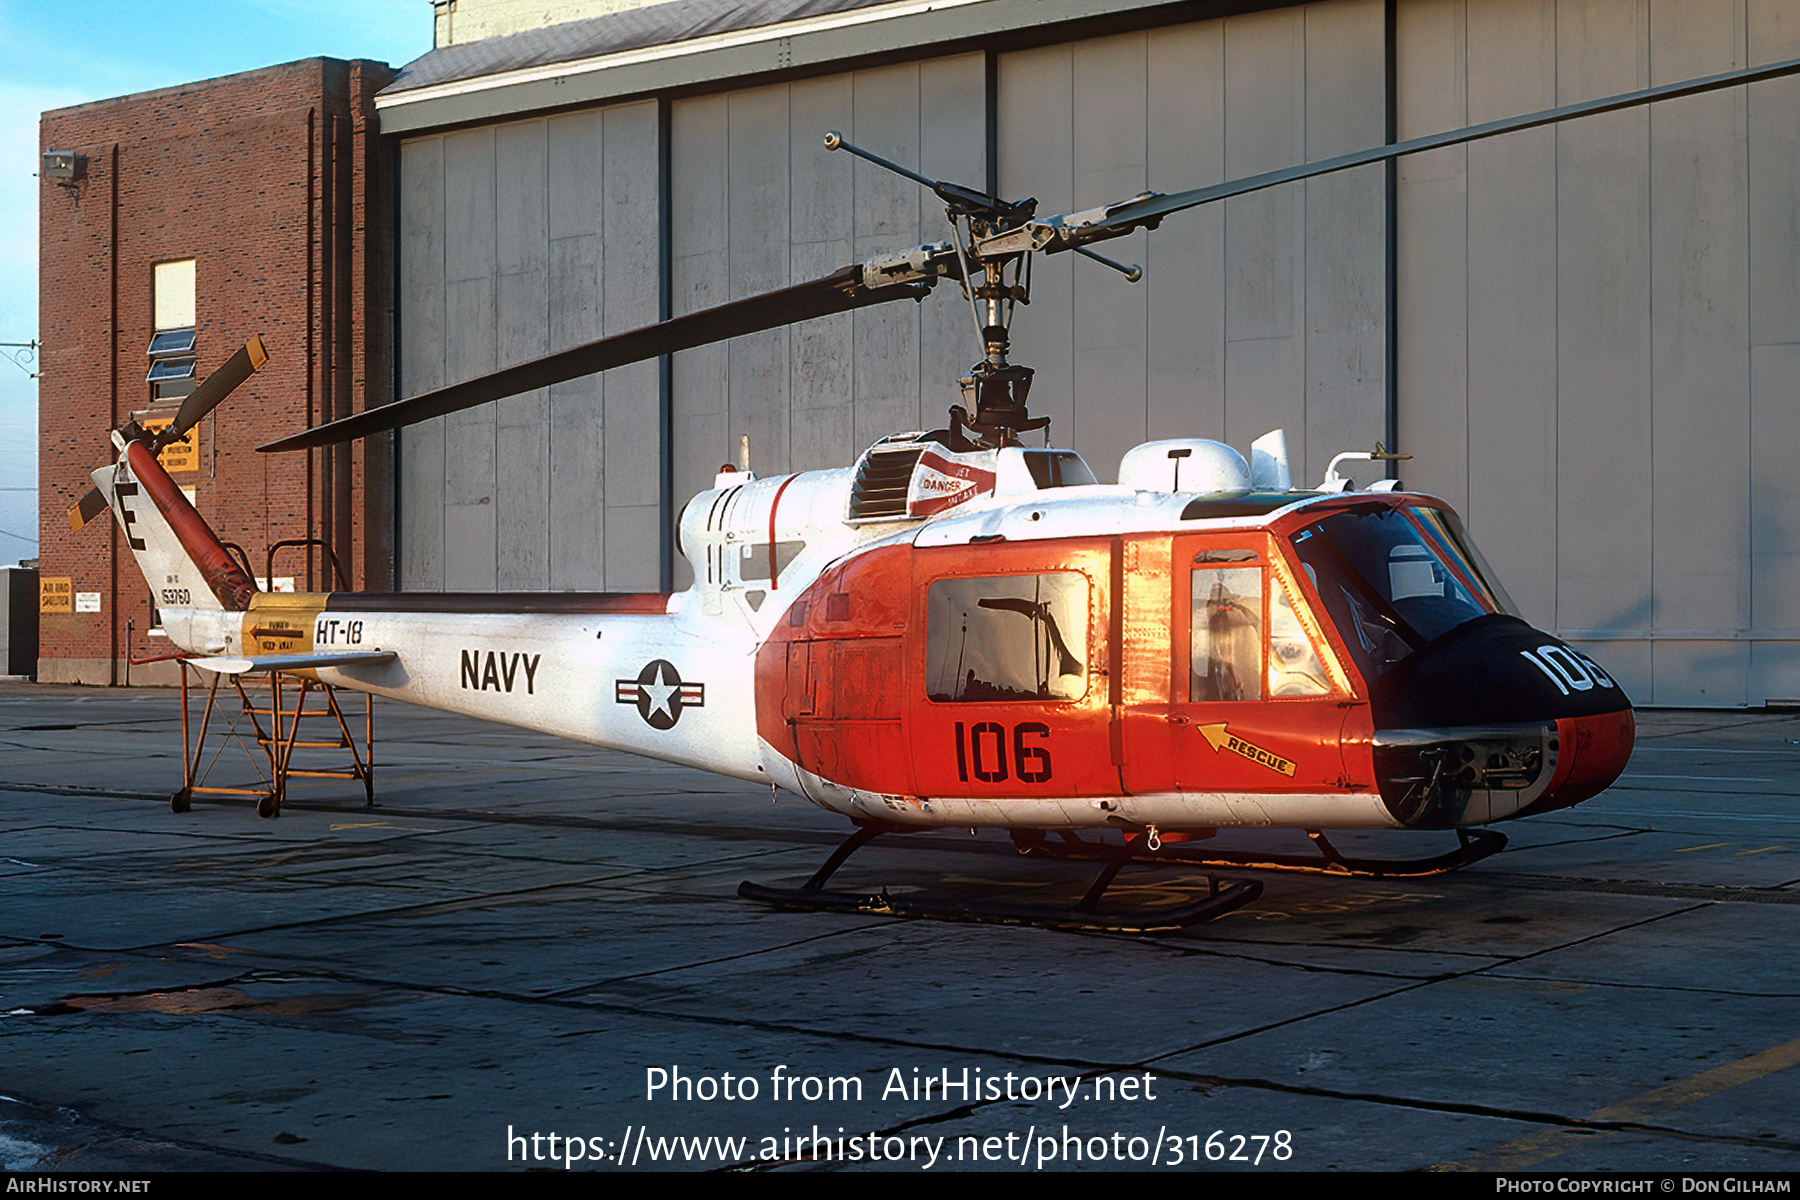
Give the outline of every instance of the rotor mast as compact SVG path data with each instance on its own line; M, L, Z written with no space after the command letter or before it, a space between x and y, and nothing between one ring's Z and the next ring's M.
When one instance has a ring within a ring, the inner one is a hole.
M933 243L863 265L863 285L953 277L960 281L984 356L958 381L964 402L949 409L952 448L959 450L1017 445L1018 434L1048 428L1049 417L1031 418L1027 404L1034 369L1009 361L1010 327L1017 305L1030 303L1031 257L1044 247L1035 236L1036 198L1009 201L953 183L931 179L848 142L834 130L823 139L826 150L841 150L931 189L945 204L954 242ZM1143 278L1141 267L1119 263L1077 245L1063 246L1122 273L1131 283Z

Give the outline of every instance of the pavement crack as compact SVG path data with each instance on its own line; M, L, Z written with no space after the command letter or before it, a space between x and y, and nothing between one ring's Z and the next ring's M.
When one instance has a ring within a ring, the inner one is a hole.
M1612 828L1612 832L1590 837L1571 837L1556 841L1537 842L1530 845L1509 847L1510 854L1522 857L1535 851L1568 846L1580 846L1585 847L1623 838L1632 838L1657 833L1654 829L1647 827L1609 826L1587 826L1598 829Z
M544 994L546 998L564 998L625 982L752 958L875 928L880 928L886 922L878 920L868 923L795 939L781 944L759 947L752 950L611 977Z
M135 790L73 785L7 782L0 785L0 790L38 794L93 797L107 799L146 800L167 804L169 792L146 792Z
M1695 1132L1644 1121L1591 1119L1538 1110L1368 1092L1353 1091L1287 1083L1255 1077L1238 1077L1165 1069L1157 1076L1211 1087L1256 1089L1326 1099L1376 1104L1425 1111L1471 1115L1581 1131L1646 1133L1689 1140L1793 1151L1800 1150L1800 1141Z
M1506 956L1496 963L1463 971L1441 972L1398 988L1325 1007L1197 1043L1143 1060L1144 1066L1180 1055L1212 1048L1326 1015L1348 1011L1438 984L1479 976L1549 954L1557 953L1631 929L1661 921L1680 913L1696 911L1702 904L1606 929L1587 936L1513 956Z
M1697 734L1763 726L1785 723L1793 723L1797 718L1793 713L1765 716L1709 725L1677 729L1661 733L1649 734L1638 731L1635 740L1640 743L1690 737Z

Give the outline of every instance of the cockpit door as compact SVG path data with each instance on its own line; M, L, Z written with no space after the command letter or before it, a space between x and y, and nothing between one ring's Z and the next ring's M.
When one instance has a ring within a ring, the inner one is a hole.
M1343 785L1341 745L1346 690L1327 668L1318 627L1265 534L1179 536L1172 541L1164 588L1168 636L1159 647L1168 657L1160 675L1166 689L1159 698L1130 687L1126 719L1127 785L1132 792L1160 790L1219 794L1317 792ZM1145 640L1127 639L1133 654L1156 652ZM1129 620L1135 598L1128 589L1126 611Z

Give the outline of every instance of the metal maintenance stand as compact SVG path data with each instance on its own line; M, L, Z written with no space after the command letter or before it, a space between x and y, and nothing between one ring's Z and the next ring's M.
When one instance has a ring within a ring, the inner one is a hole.
M187 812L194 794L256 796L259 816L278 817L292 777L357 779L362 782L367 807L374 807L373 696L365 693L360 743L338 699L337 689L312 677L310 672L271 672L267 704L259 704L245 688L241 675L212 672L205 705L197 730L190 731L188 670L201 671L183 660L180 669L184 772L184 786L169 798L172 812ZM206 785L226 741L236 741L247 750L253 735L260 754L248 754L252 762L266 764L266 773L252 786ZM229 678L240 702L241 712L216 738L220 743L209 760L205 757L206 739L211 728L221 682ZM295 750L349 750L348 766L299 768L294 765ZM332 717L337 733L320 739L301 739L303 719ZM308 706L308 697L322 697L323 705Z

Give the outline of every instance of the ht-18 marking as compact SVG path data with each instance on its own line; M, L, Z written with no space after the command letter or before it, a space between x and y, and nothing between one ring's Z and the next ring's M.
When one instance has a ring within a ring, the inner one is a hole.
M364 622L359 619L349 620L329 619L320 617L315 624L314 641L317 646L336 645L358 645L362 644Z

